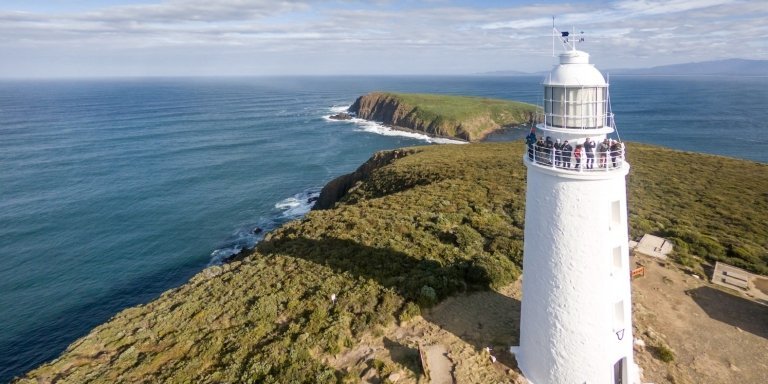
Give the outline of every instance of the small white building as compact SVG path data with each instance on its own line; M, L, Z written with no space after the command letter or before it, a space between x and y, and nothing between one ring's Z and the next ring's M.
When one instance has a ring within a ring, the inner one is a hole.
M560 61L544 80L544 122L535 128L537 137L549 137L554 143L567 141L574 149L588 138L596 143L593 167L587 165L585 155L579 167L573 152L530 143L523 160L527 168L526 214L524 238L523 285L519 347L512 347L523 375L533 384L579 383L599 384L639 382L638 369L633 360L633 345L628 241L626 177L630 167L624 160L624 147L618 143L602 154L599 145L615 132L608 96L608 85L602 75L589 61L589 54L575 49L575 43L564 37L565 52L559 55Z

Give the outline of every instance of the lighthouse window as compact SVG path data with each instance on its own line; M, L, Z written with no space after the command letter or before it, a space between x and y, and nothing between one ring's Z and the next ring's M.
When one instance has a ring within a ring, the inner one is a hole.
M553 117L552 124L554 126L560 127L564 126L564 116L566 111L564 106L565 102L565 88L552 88L552 113Z
M623 328L625 319L624 318L624 300L615 303L614 314L614 326L615 330L619 330Z
M552 90L554 90L550 87L545 87L545 98L544 103L545 113L549 113L548 114L552 113Z
M626 358L621 359L615 363L614 368L614 384L623 384L624 382L624 373L625 369L624 367L626 364Z
M621 205L619 200L618 200L611 202L611 227L613 228L617 228L621 223Z
M600 88L596 90L596 94L597 98L595 102L596 109L595 114L598 118L597 125L598 127L602 127L606 124L606 120L605 116L606 112L606 93L607 88Z
M621 269L622 267L622 246L618 246L613 248L613 265L615 269Z
M569 127L573 127L580 128L583 126L582 121L582 105L581 94L580 89L570 88L572 89L567 89L567 108L566 112L567 116L567 121L566 125Z
M544 94L544 107L548 124L555 127L576 128L600 128L606 125L606 87L553 87L545 87Z

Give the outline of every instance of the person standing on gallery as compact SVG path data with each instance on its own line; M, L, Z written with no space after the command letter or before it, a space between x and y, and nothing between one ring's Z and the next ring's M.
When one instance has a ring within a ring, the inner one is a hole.
M606 138L598 147L599 159L599 168L607 168L607 161L609 153L610 145L609 139Z
M534 160L534 144L535 144L537 140L536 138L535 131L532 129L528 136L526 138L526 143L528 147L528 152L529 160Z
M619 154L619 146L618 141L614 140L611 140L610 151L612 167L613 165L614 169L617 165L617 158Z
M558 168L562 166L562 144L560 139L556 139L556 141L554 144L555 158L554 156L555 164Z
M547 136L545 140L545 148L546 162L548 165L552 165L554 161L553 156L554 158L554 144L550 136Z
M534 145L535 152L534 150L535 161L538 163L543 163L543 159L545 158L544 152L544 148L545 144L542 137L539 137Z
M562 164L564 168L570 168L571 166L571 157L573 149L573 147L569 144L568 140L564 141L564 142L561 147L561 156Z
M591 138L586 138L583 147L586 157L586 169L593 169L594 163L594 151L596 146L595 142L590 139Z
M584 151L583 146L582 144L578 144L575 149L574 154L575 164L575 168L580 169L582 168L582 159L584 155Z

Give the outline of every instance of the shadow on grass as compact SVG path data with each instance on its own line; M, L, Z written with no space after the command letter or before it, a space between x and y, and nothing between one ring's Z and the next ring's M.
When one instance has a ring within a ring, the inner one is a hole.
M345 272L357 277L372 279L384 286L394 290L407 299L417 302L424 299L420 295L424 286L433 288L439 301L455 295L432 310L423 310L425 318L480 350L486 347L496 348L500 357L509 346L518 344L519 334L520 302L489 289L490 278L469 261L462 260L451 264L442 264L433 260L418 259L396 250L366 246L350 240L332 238L310 239L301 237L289 238L285 235L281 238L262 242L256 247L261 254L279 253L321 264L341 273ZM463 294L474 291L479 293L468 295Z
M516 367L516 363L509 351L510 346L519 344L520 301L493 291L486 291L453 297L446 300L433 309L424 312L424 318L460 338L478 350L490 347L490 354L497 358L503 364L511 368Z
M418 350L399 343L386 337L383 339L384 347L388 350L393 361L405 367L413 373L415 377L421 376L423 372L422 372L419 352Z
M711 318L739 328L744 331L749 332L760 337L768 339L768 306L762 305L734 295L706 286L685 291L707 314Z

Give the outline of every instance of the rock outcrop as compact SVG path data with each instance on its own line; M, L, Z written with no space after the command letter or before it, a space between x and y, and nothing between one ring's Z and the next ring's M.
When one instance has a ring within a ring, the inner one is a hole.
M399 149L388 151L380 151L376 153L367 161L352 173L340 176L332 180L323 187L313 209L318 210L327 209L331 208L352 189L359 183L368 178L374 170L389 164L395 160L403 157L415 152L415 150L409 149Z
M393 127L425 133L431 136L459 139L472 142L481 140L492 132L502 128L534 123L536 119L537 107L533 105L510 101L458 96L386 93L387 92L374 92L358 98L348 110L358 117L368 120L377 121ZM441 107L453 104L461 105L460 111Z
M343 112L329 116L330 119L335 120L349 120L353 118L353 116L348 113L344 112Z

